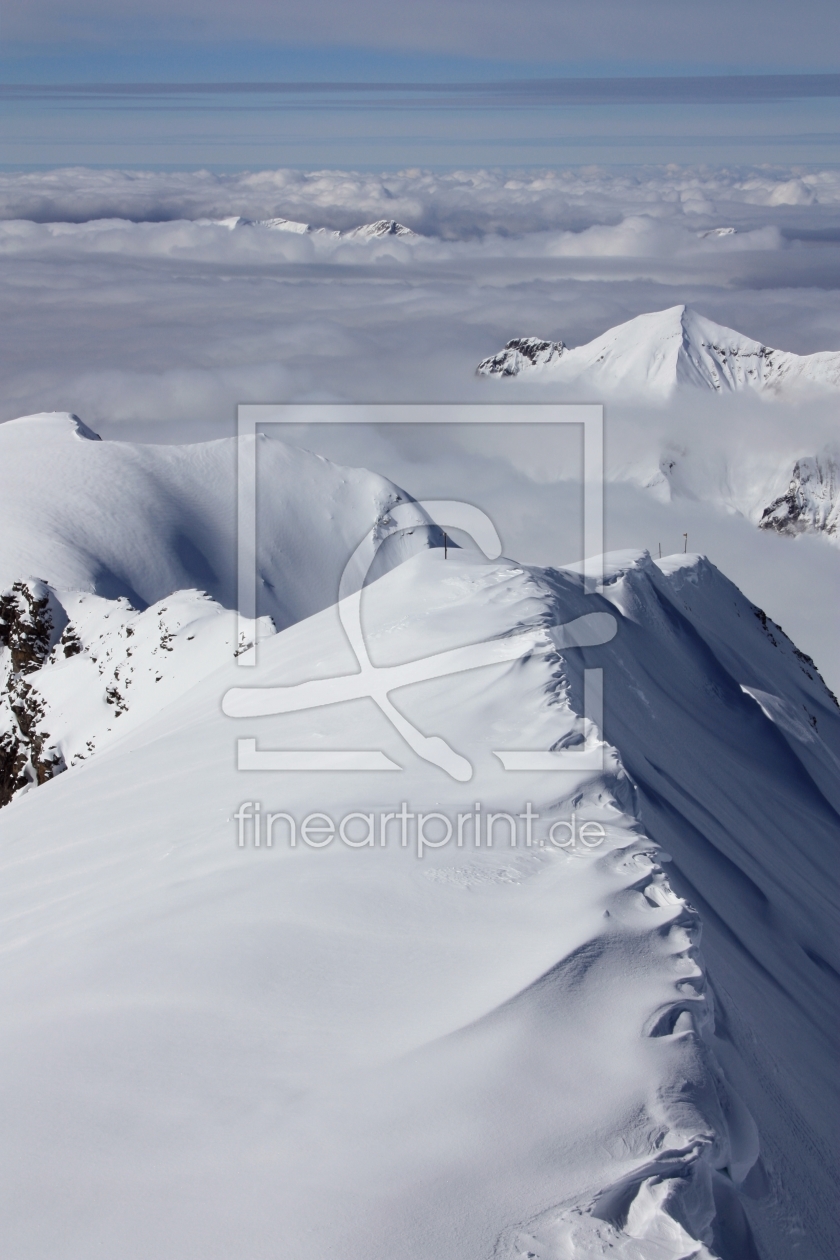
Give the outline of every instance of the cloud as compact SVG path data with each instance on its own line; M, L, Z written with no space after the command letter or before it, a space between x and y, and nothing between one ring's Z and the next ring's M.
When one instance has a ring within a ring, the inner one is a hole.
M130 171L77 168L30 172L0 172L0 219L22 219L43 222L79 222L107 218L141 221L216 219L237 214L254 220L280 216L334 229L349 229L365 221L396 218L421 233L459 239L493 232L510 236L554 229L579 230L598 224L614 225L632 214L679 220L692 215L692 230L729 224L754 231L776 221L791 230L814 227L813 206L828 212L840 206L840 171L779 168L699 169L672 167L611 169L596 168L497 170L470 169L442 172L413 168L392 172L265 170L239 173Z
M255 108L295 109L332 107L336 109L390 110L397 108L473 109L554 106L777 103L840 96L840 74L731 75L704 76L538 77L519 79L425 82L403 77L395 82L302 80L187 82L80 82L10 83L2 85L0 100L58 104L68 108L141 110L164 105L173 110L223 105L234 100L247 101Z
M71 410L107 437L160 441L200 440L233 432L236 403L292 401L559 401L564 395L549 383L476 379L474 366L512 337L531 334L579 344L638 314L686 302L717 322L774 346L802 353L840 347L840 172L799 169L626 169L431 172L269 171L233 175L75 170L0 174L0 311L0 420L43 410ZM830 625L823 602L837 551L817 539L771 540L746 521L703 505L707 493L743 512L786 476L796 458L819 450L837 430L835 406L680 396L669 405L633 409L612 399L606 411L609 471L626 479L608 486L608 546L679 547L684 530L823 663L831 660ZM572 560L579 549L580 500L553 479L551 459L563 469L577 456L563 450L535 460L536 446L506 448L503 436L485 442L473 432L446 445L447 492L456 497L479 476L499 509L510 551L543 563ZM361 432L347 435L336 457L382 471L418 494L441 485L439 440L429 454L400 434L378 468L379 446ZM210 222L228 215L259 219L277 215L341 230L386 216L428 234L420 239L348 239ZM677 460L681 496L663 504L641 486L655 478L663 451Z
M474 379L474 365L514 336L536 335L578 344L637 314L687 302L715 320L779 348L803 353L840 346L840 322L831 288L840 282L840 173L833 170L590 169L562 171L351 172L278 170L233 174L66 170L0 173L0 214L0 255L0 298L6 314L0 418L53 408L75 411L108 431L177 436L230 432L237 402L294 399L498 399L509 386ZM258 219L279 215L334 230L385 217L406 222L426 236L366 240L213 222L227 215ZM544 398L545 388L521 381L516 397Z

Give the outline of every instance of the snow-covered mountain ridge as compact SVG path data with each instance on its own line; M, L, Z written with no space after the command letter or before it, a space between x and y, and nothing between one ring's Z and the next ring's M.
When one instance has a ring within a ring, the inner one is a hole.
M314 235L348 239L378 239L384 237L396 237L405 239L416 238L419 234L393 219L382 219L343 231L332 230L321 227L317 228L308 223L282 218L273 218L261 220L254 220L238 216L231 216L223 219L213 220L196 220L200 224L214 224L233 230L244 228L259 228L302 235Z
M61 591L88 591L111 599L121 594L139 611L178 590L202 589L226 609L237 607L236 496L236 438L179 446L102 441L75 416L50 412L0 424L0 591L21 580L38 579ZM386 518L391 506L409 497L389 480L365 469L341 467L311 453L259 435L259 446L257 494L261 499L257 552L257 614L270 616L278 629L334 603L343 564L373 520ZM378 557L379 569L430 543L427 515L416 509L416 530L387 546Z
M483 360L476 369L479 375L507 377L524 376L559 384L574 383L598 393L666 399L684 385L718 393L746 390L776 396L805 391L840 390L840 351L825 351L803 356L771 348L711 321L685 305L678 305L663 311L640 315L611 329L587 344L570 348L562 341L546 341L531 337L512 339L504 350Z
M277 1241L316 1260L424 1260L434 1257L667 1260L822 1260L830 1254L832 1064L825 1012L832 1007L840 714L811 661L708 562L697 556L608 555L598 592L585 594L578 573L439 548L429 516L386 479L262 439L258 563L267 618L235 640L231 442L162 449L99 441L70 416L40 416L0 428L4 481L0 571L18 573L0 602L11 803L3 811L0 997L11 1029L0 1094L14 1209L2 1224L5 1250L43 1260L69 1245L82 1256L101 1238L128 1260L174 1252L227 1260L232 1236L257 1260L276 1256ZM394 695L403 718L470 758L474 777L464 786L419 757L371 696L278 715L226 718L221 698L242 687L283 688L358 670L329 593L348 556L366 533L382 538L385 560L364 593L364 634L375 666L389 669L468 645L528 640L522 655L414 683ZM236 769L239 738L264 750L381 749L392 770L320 774ZM394 820L400 801L413 819L473 819L464 841L401 844ZM557 648L559 628L593 612L616 619L615 639L587 647ZM313 811L336 821L335 843L319 849L289 835ZM603 839L565 849L548 837L575 820L598 824ZM279 811L273 838L236 824L243 802ZM551 761L584 737L604 762L557 772ZM604 716L584 719L585 670L603 671ZM542 769L507 772L497 749L540 752ZM341 828L347 816L386 829L369 847ZM263 632L256 667L243 671L237 653ZM515 831L529 801L539 825L530 843ZM208 574L213 597L178 584ZM113 1210L102 1220L103 1160ZM391 515L398 500L411 515L405 532ZM42 1187L54 1190L55 1211L42 1213ZM201 1191L168 1193L174 1175ZM476 817L502 822L482 837Z
M4 809L3 892L16 912L2 918L7 961L0 993L15 1035L0 1105L12 1155L3 1173L22 1190L37 1152L41 1186L62 1186L75 1207L42 1220L28 1254L42 1260L59 1234L84 1255L94 1229L122 1243L127 1260L174 1247L222 1260L229 1236L246 1238L256 1260L276 1255L276 1240L317 1260L377 1260L442 1256L584 1260L623 1254L636 1260L828 1257L830 1085L825 1012L831 1001L833 852L839 713L807 660L710 565L697 557L608 556L601 592L586 596L577 575L433 550L418 553L365 590L370 653L382 665L529 630L536 644L524 659L433 680L400 698L406 716L470 756L476 772L467 789L417 759L375 706L360 701L274 718L225 720L218 699L243 676L231 657L122 739ZM316 808L334 817L391 809L398 800L448 816L475 806L516 816L532 801L543 844L444 845L417 856L397 840L367 848L290 846L287 827ZM255 684L272 687L348 669L347 644L329 608L263 641ZM504 775L492 749L569 747L581 710L584 667L605 671L604 769ZM316 776L236 772L233 750L236 736L255 736L262 747L381 747L402 773ZM547 631L594 610L615 615L619 634L605 645L557 652ZM238 844L234 812L244 799L285 811L271 845ZM544 842L547 826L571 814L602 825L603 844L566 851ZM177 1166L200 1183L202 1195L165 1196L173 1122L178 1127ZM9 1238L31 1236L37 1205L16 1193ZM114 1207L104 1223L95 1209L105 1156ZM139 1062L156 1065L139 1091L129 1087ZM94 598L89 652L105 616ZM165 651L150 624L150 661ZM163 1194L161 1212L145 1211L149 1193ZM660 845L676 859L666 877Z

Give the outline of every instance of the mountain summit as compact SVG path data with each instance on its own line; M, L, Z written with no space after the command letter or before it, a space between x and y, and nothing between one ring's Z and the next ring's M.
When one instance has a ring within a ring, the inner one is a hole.
M553 382L582 382L599 391L667 399L679 387L687 385L720 393L745 390L774 394L803 389L840 389L840 351L826 351L804 356L774 349L710 320L683 304L661 311L643 314L615 327L586 344L569 349L562 341L545 341L531 337L512 339L502 351L482 361L476 370L478 375L495 376L539 375Z

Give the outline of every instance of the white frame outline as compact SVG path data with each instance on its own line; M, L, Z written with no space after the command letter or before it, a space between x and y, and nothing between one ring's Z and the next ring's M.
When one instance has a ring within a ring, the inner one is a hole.
M515 424L577 424L583 426L583 592L594 594L603 583L604 521L604 425L603 404L537 403L497 403L446 404L378 403L326 403L240 404L237 409L237 548L238 642L245 642L245 622L256 619L256 438L259 425L346 424ZM366 769L401 769L382 755L334 751L335 766L310 764L314 755L303 750L283 752L257 749L255 738L237 740L238 768L245 770ZM606 747L602 737L595 746L576 751L514 750L495 752L505 771L604 770ZM584 669L584 717L603 734L603 670ZM247 668L257 665L257 641L251 651L237 656L237 665ZM384 414L378 419L370 414L381 410Z

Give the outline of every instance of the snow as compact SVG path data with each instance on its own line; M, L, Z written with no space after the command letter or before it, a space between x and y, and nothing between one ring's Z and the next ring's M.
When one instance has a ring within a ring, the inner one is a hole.
M0 590L21 579L38 578L61 590L84 590L110 598L123 594L136 609L143 609L175 591L199 588L227 609L236 608L235 469L236 438L179 447L92 441L93 434L73 416L58 413L26 417L0 426ZM264 501L258 545L258 616L268 615L279 628L335 602L341 570L341 545L351 552L374 519L406 495L386 479L366 470L337 467L316 456L261 436L259 493ZM417 511L417 529L401 546L427 546L424 513Z
M475 767L468 786L416 756L380 710L364 698L276 716L225 718L222 697L244 686L280 687L357 668L334 608L326 606L262 641L255 671L236 664L229 614L200 593L183 591L141 611L86 590L60 599L82 649L33 673L68 752L111 716L101 691L115 682L128 704L94 754L4 808L2 997L6 1018L2 1105L12 1209L4 1225L8 1253L39 1257L103 1246L122 1255L229 1255L232 1238L255 1256L331 1257L575 1257L750 1256L752 1230L767 1258L824 1254L834 1082L826 1026L835 910L838 711L810 661L703 558L609 555L601 595L585 595L576 573L424 547L365 587L362 610L370 656L381 667L526 633L525 654L408 686L392 699L422 733L442 736ZM605 670L604 770L504 772L495 750L568 748L582 711L583 667ZM275 773L235 770L237 738L264 748L380 748L400 772ZM49 434L66 468L114 445L82 438L68 416L7 425L23 459L32 438L46 462ZM261 450L285 495L306 473L311 503L321 503L349 471L273 442ZM381 533L383 480L358 473L323 547L321 564L347 554L350 531L340 513ZM147 449L146 475L178 468L177 495L196 495L195 463L214 469L215 445ZM618 635L600 645L559 648L556 627L592 613L617 617ZM122 488L121 530L133 535L135 450L128 444L107 465ZM318 849L303 842L303 819L317 811L339 824L357 810L354 826ZM440 819L421 835L419 813L454 820L468 818L462 843L438 844ZM301 531L289 536L286 573L311 566L311 544ZM565 838L584 822L600 824L593 844ZM487 844L488 814L510 814L516 845L503 818ZM412 819L404 846L396 813L404 801ZM526 807L539 817L529 846L523 828ZM252 803L261 802L260 846L256 846Z
M132 608L126 598L111 599L73 591L58 593L39 584L32 584L35 594L49 593L53 607L53 621L60 633L41 667L28 672L25 680L40 703L38 727L48 733L40 754L68 768L87 758L169 704L207 674L216 670L220 662L250 647L254 642L275 632L270 617L237 625L237 615L199 591L176 591L140 612ZM3 660L3 685L8 686L11 661ZM7 731L17 726L5 713Z
M678 984L699 979L678 899L649 900L632 890L661 880L654 855L603 784L564 783L585 797L581 811L608 824L609 847L596 855L477 849L416 855L399 845L363 850L239 849L231 816L238 799L266 791L258 776L236 777L230 758L232 732L217 715L220 691L239 679L233 666L138 736L9 808L9 890L27 927L15 953L24 971L7 976L4 999L14 1009L15 1054L4 1075L15 1087L7 1127L35 1089L42 1097L35 1121L43 1180L77 1204L72 1220L59 1210L37 1228L25 1207L17 1221L37 1255L59 1237L84 1251L106 1161L112 1206L98 1229L137 1256L165 1246L224 1255L224 1232L248 1236L251 1255L272 1254L279 1229L290 1254L372 1256L486 1252L504 1227L554 1197L586 1197L637 1167L668 1132L667 1147L698 1147L686 1166L730 1162L720 1117L705 1115L700 1096L673 1109L658 1097L666 1081L704 1072L704 1050L691 1030L645 1041L638 1032L654 1013L679 1001ZM402 658L453 640L502 632L539 614L545 596L523 571L428 553L428 563L406 565L368 590L373 643ZM410 708L414 719L485 751L511 720L527 743L561 734L570 712L532 705L551 675L537 660L520 671L504 667L432 685ZM283 810L342 813L391 803L393 785L344 776L334 780L276 782L270 790ZM263 644L262 682L292 678L314 658L338 667L346 653L327 612ZM326 723L315 711L299 716L284 739L336 738L382 745L402 764L407 750L385 722L356 705ZM556 783L525 780L506 790L484 763L469 791L488 807L556 797ZM428 768L409 760L399 796L441 811L467 805L463 787L427 782ZM64 906L39 928L37 906L26 907L44 860ZM18 818L29 836L25 886L15 884ZM32 963L41 979L23 1009L13 996ZM50 806L85 852L60 842ZM43 962L57 939L62 942L59 970ZM145 1073L139 1095L127 1087L135 1064ZM150 1193L162 1207L150 1217L142 1206ZM186 1189L193 1177L201 1178L201 1203ZM32 834L45 835L44 855L32 850ZM96 996L119 991L118 1009ZM100 1049L94 1061L85 1051L92 1034ZM119 783L119 819L108 803ZM96 855L103 843L113 855L104 865ZM8 1175L27 1178L26 1160ZM457 880L426 878L455 869ZM423 609L420 637L411 614Z
M481 362L477 370L480 375L512 376L535 371L561 383L580 382L585 388L601 394L667 399L681 386L724 392L748 389L778 395L804 389L833 390L840 388L840 350L801 356L773 349L717 324L682 304L666 310L639 315L588 343L570 349L561 342L539 342L535 337L510 341L505 350Z
M0 425L0 768L12 802L0 811L3 1172L10 1206L0 1227L3 1254L45 1260L60 1256L305 1257L309 1260L593 1260L597 1257L825 1260L835 1249L837 862L840 750L836 685L836 298L825 282L836 255L836 171L663 171L170 174L84 171L0 174L4 271L5 416L40 413ZM580 590L578 447L536 443L530 430L388 434L367 423L259 442L258 622L236 627L234 403L254 399L460 398L493 405L500 392L519 401L606 398L606 541L600 593ZM392 530L396 506L416 514L405 534L388 539L360 600L371 661L396 684L383 706L369 695L334 604L344 562L363 537ZM504 556L441 547L428 512L409 503L466 491L499 526ZM230 698L256 685L281 693L314 680L330 704L249 718ZM508 382L473 376L479 356L517 330L561 331L570 344L519 338ZM376 751L387 770L300 769L322 751ZM584 669L604 671L604 721L584 720ZM460 780L415 752L442 739L471 770ZM318 849L304 839L304 819L327 814L337 833ZM441 678L426 667L455 650L473 666ZM568 624L594 618L618 629L585 642ZM253 769L270 755L299 759L295 771ZM532 753L540 769L506 769Z
M382 219L370 224L365 224L342 235L365 239L372 239L384 237L416 238L418 234L395 220Z
M835 451L827 450L815 457L797 460L792 470L790 482L785 492L764 508L759 524L761 528L792 536L806 531L821 532L832 539L837 536L840 517L840 493L838 489L838 461Z
M775 400L794 401L823 393L827 398L840 387L840 352L823 352L802 356L775 350L712 322L681 304L663 311L638 316L577 348L533 337L511 339L504 350L480 362L477 372L481 376L534 379L542 386L577 386L589 394L640 408L644 400L662 405L669 401L686 406L686 390L721 396L746 393ZM763 425L750 426L745 413L732 409L716 426L712 443L698 435L693 406L688 425L670 418L657 439L654 426L644 421L622 440L618 460L612 453L610 477L642 485L661 498L695 498L740 512L763 529L791 536L810 531L837 540L838 488L836 441L812 452L802 449L803 436L794 430L780 441Z

